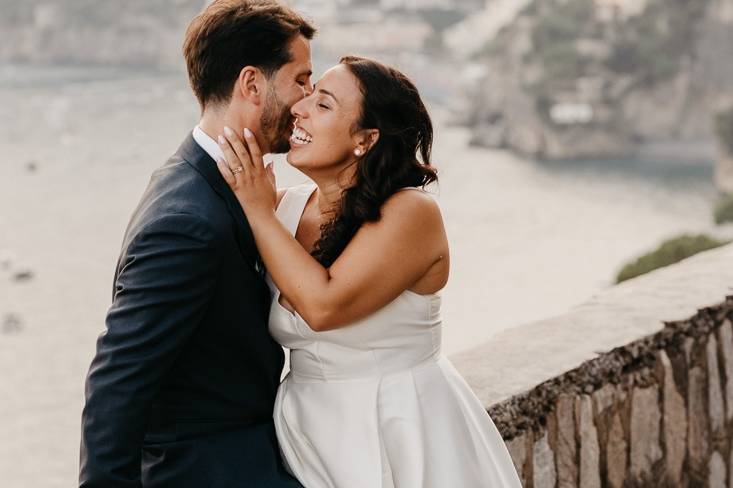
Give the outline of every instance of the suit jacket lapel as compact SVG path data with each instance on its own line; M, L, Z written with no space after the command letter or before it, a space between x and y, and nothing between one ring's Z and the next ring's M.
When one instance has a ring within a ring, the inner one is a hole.
M258 273L263 274L264 268L257 250L251 228L241 207L236 197L221 175L213 159L197 144L190 133L177 152L183 160L192 166L202 175L213 189L224 201L237 229L236 236L239 248L245 259Z

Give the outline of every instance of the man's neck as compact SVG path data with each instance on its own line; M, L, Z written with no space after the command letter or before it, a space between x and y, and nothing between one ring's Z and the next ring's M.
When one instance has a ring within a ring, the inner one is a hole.
M198 124L202 131L214 140L216 141L219 135L224 135L224 127L227 126L234 130L239 132L240 130L237 122L228 117L226 111L222 110L209 110L204 112Z
M224 126L228 127L234 131L242 140L244 136L243 133L244 128L249 128L253 131L263 153L268 153L269 149L256 129L259 125L254 118L256 114L246 113L236 113L228 107L224 108L214 108L204 111L198 125L204 133L217 142L219 135L224 135Z

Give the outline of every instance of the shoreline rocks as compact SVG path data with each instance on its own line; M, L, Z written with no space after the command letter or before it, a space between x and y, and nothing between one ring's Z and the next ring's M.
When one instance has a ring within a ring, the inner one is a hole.
M19 316L15 314L10 313L4 315L2 319L2 325L0 329L2 333L8 335L16 333L21 332L23 328L23 321Z

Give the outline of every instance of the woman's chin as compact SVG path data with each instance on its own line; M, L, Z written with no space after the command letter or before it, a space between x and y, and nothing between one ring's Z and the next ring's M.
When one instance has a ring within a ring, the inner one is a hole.
M292 144L290 150L286 156L286 160L289 164L297 169L305 163L304 158L301 150L300 152L300 147L294 147Z
M300 144L291 140L290 143L290 150L288 154L293 155L298 159L302 159L307 158L312 159L313 150L310 143L306 144Z

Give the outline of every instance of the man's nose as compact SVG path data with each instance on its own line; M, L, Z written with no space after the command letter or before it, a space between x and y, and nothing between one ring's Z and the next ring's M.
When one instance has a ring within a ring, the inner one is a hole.
M304 96L310 96L313 92L313 86L310 80L308 81L307 81L303 87L304 92Z

